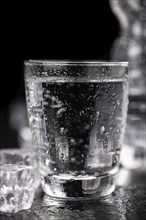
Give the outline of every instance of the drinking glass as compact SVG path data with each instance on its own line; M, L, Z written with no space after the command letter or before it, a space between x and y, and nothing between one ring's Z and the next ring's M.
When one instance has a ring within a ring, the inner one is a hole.
M60 61L33 60L25 61L25 81L27 108L29 123L32 135L32 139L40 172L42 177L42 185L44 192L50 196L58 198L77 199L93 199L110 194L115 190L115 185L114 176L118 170L119 157L123 141L124 130L126 122L128 99L128 62L82 62Z

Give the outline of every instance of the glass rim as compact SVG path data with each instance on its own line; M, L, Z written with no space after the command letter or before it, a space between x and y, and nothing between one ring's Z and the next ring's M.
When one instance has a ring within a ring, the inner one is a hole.
M87 65L103 66L128 66L129 62L127 61L98 61L93 60L81 61L77 60L79 61L61 60L41 60L37 59L31 60L31 59L29 60L25 60L24 63L26 65L49 65L47 66L52 65L67 65L69 66L74 65L89 66Z

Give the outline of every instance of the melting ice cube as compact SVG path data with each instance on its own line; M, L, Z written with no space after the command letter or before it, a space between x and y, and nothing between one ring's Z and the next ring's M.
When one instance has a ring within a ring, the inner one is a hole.
M35 192L35 176L33 168L31 166L15 164L1 164L0 169L0 211L2 212L15 213L22 210L30 208L32 204Z
M35 153L33 149L4 149L0 150L0 167L2 163L3 164L14 164L25 165L32 166L34 168L35 176L35 187L38 188L40 184L41 180L40 175L38 171L38 165L37 165Z

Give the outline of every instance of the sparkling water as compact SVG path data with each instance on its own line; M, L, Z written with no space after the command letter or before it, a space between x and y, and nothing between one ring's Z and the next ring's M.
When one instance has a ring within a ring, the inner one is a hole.
M59 175L62 179L77 179L86 176L100 176L112 173L117 166L119 159L119 154L122 144L123 134L126 120L127 98L127 84L124 79L98 80L87 80L86 78L63 77L32 78L26 78L26 92L27 102L29 121L32 133L33 142L37 155L40 171L44 177L55 175L55 176Z

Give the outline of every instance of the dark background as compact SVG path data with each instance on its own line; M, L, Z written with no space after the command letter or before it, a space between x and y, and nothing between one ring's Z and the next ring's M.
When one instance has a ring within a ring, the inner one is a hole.
M36 3L31 8L28 4L15 7L15 5L12 9L10 4L5 13L7 18L4 24L4 29L3 33L4 40L1 40L1 48L4 47L4 60L2 64L0 86L0 147L17 147L16 132L10 127L9 118L9 110L12 102L17 98L21 98L25 100L24 85L23 64L24 60L33 59L54 59L77 60L109 60L109 53L113 43L119 33L119 24L112 12L108 0L98 0L95 5L93 4L85 3L80 5L69 2L64 5L57 2L45 4L43 2L41 5Z

